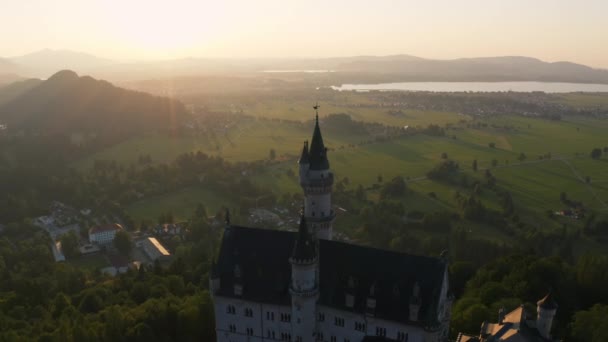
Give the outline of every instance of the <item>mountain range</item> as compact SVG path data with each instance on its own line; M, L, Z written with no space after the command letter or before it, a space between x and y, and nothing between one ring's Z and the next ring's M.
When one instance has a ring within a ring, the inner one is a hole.
M267 70L305 70L316 69L331 70L337 73L390 75L390 79L396 81L532 81L601 83L608 84L608 70L594 68L570 62L545 62L535 58L514 56L452 59L448 60L428 59L407 55L337 57L333 58L263 59L243 59L187 58L170 60L135 62L122 62L101 58L88 54L66 50L51 50L47 49L26 55L8 58L0 58L0 84L3 78L14 80L17 76L46 78L59 70L68 69L113 81L120 81L192 75L238 73L254 73Z

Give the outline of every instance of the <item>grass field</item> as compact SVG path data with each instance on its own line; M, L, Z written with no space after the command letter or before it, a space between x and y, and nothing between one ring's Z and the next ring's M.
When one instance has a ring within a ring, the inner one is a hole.
M414 194L403 200L409 210L431 211L443 209L456 209L454 194L457 188L423 179L427 172L440 161L442 152L460 164L462 171L473 175L471 168L473 160L477 160L479 169L491 168L501 187L511 191L518 212L538 226L556 228L560 224L546 217L546 211L562 209L559 196L563 190L571 198L583 202L592 210L602 213L607 212L608 192L608 160L590 160L589 153L592 148L607 146L608 121L583 117L567 117L557 121L518 116L505 116L476 119L475 122L485 124L479 128L466 127L470 119L454 113L407 111L404 115L390 116L385 109L350 106L367 103L346 96L338 104L322 103L322 113L346 113L356 120L396 125L425 126L429 124L453 124L444 138L419 134L378 143L358 144L371 138L333 129L323 128L323 117L321 122L325 143L330 149L329 156L332 169L338 178L348 177L352 188L360 184L368 187L377 182L378 174L388 181L399 174L410 180L409 185ZM288 169L296 170L295 158L299 155L302 141L310 139L312 128L310 103L276 100L268 103L253 103L245 106L244 113L279 119L299 120L303 123L274 120L252 120L236 123L224 132L217 132L211 137L188 137L174 138L158 135L152 135L136 138L100 152L80 161L75 165L82 167L90 166L95 159L112 159L122 163L133 163L141 154L150 154L154 162L170 161L181 153L199 151L220 156L230 161L247 161L267 159L271 148L275 150L279 160L286 160L271 165L263 172L252 176L257 184L278 194L301 192L298 181L286 175ZM199 189L184 189L165 196L144 199L131 205L128 210L134 219L149 218L155 219L161 212L172 211L178 219L186 219L200 201L210 210L217 210L223 204L231 205L229 197ZM497 209L501 207L496 196L488 193L480 195L486 206ZM563 101L586 101L593 104L605 97L564 96ZM527 157L522 164L518 157L523 152ZM590 185L581 180L587 176L591 178ZM498 236L488 226L488 235ZM437 195L437 199L427 196L431 191ZM551 159L538 158L551 153ZM497 162L497 168L492 168L493 159ZM495 143L495 148L489 147L489 143Z
M163 196L150 197L136 202L126 208L127 212L137 223L143 219L150 220L155 222L160 215L168 212L172 213L176 221L180 221L189 219L200 202L204 205L207 211L208 215L212 215L224 206L231 207L233 203L226 194L218 193L199 187L194 187L180 190Z

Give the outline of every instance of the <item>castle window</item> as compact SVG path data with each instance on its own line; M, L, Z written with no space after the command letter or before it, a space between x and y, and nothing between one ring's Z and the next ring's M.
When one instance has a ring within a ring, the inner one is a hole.
M366 328L366 327L365 323L357 322L355 322L355 330L358 331L365 332Z
M317 340L319 341L323 341L323 333L319 332L318 334L317 332Z
M245 308L244 313L246 317L253 317L253 310L250 308Z
M233 333L237 332L236 331L236 326L234 324L230 324L229 327L229 331Z
M339 317L335 317L335 318L334 322L336 326L344 327L344 319Z
M236 314L236 308L232 305L228 305L227 308L227 313L230 314L234 314L232 315Z
M386 328L380 327L376 327L376 336L380 336L385 337L386 335Z
M247 336L253 336L253 329L251 328L247 328L246 331Z
M344 338L344 342L350 342L350 339Z
M336 336L331 336L331 342L336 342L337 340Z
M409 340L409 333L398 332L397 336L397 340L401 341L406 342Z
M325 320L325 316L324 313L319 313L318 316L318 320L319 322L323 322Z

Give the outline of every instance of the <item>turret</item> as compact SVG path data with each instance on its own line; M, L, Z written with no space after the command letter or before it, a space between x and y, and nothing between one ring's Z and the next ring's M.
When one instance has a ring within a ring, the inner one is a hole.
M329 162L327 156L327 149L324 144L320 129L319 123L318 112L315 118L315 125L311 142L309 146L305 143L300 160L300 183L304 191L305 197L305 210L304 214L311 230L318 238L332 240L332 223L335 216L331 204L331 193L334 179L333 174L329 168ZM313 107L318 110L318 105Z
M318 272L318 250L316 238L309 231L305 217L302 214L294 247L290 261L292 270L291 279L290 291L292 302L292 330L296 341L309 342L314 341L314 335L316 323L316 304L319 294L318 281L317 276Z
M546 296L537 302L537 318L536 325L539 333L542 337L546 339L550 339L550 332L552 327L552 323L556 313L558 306L556 302L553 297L551 290Z

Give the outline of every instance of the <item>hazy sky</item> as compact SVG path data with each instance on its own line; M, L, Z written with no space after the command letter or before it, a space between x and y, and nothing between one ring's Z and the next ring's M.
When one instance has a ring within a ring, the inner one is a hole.
M463 57L510 55L526 55L550 61L567 60L608 69L608 0L393 0L342 1L328 0L210 0L0 0L0 56L14 56L45 48L77 50L113 59L160 59L192 56L201 57L314 57L360 55L410 54L423 57L444 59Z

